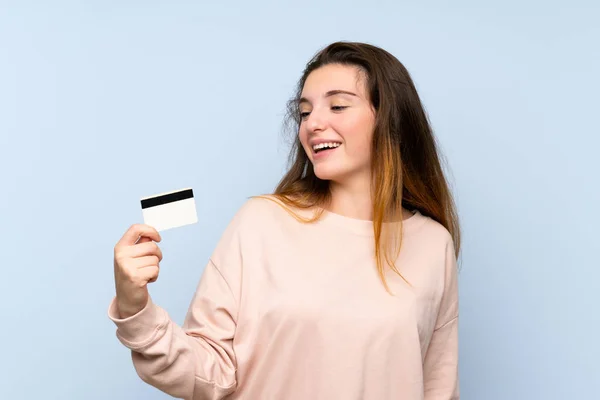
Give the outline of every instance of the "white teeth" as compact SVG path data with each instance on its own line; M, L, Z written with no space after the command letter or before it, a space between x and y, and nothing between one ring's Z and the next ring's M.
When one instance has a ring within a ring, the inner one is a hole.
M313 150L316 151L325 148L336 148L340 146L341 144L342 143L330 142L328 143L324 143L318 144L313 146Z

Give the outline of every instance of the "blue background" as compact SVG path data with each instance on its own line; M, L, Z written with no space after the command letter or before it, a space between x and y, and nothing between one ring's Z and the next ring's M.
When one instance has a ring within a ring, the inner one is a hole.
M448 165L464 232L461 276L461 386L464 399L590 399L599 397L600 265L597 231L600 220L598 97L600 89L600 4L590 1L511 1L349 2L263 2L106 1L0 2L0 240L2 272L0 280L1 332L0 399L163 399L168 397L139 380L106 312L114 291L112 258L114 244L132 223L141 222L140 197L190 186L195 190L200 223L163 233L161 277L150 289L155 300L180 324L207 259L228 221L248 196L271 191L284 171L288 142L281 129L285 104L307 60L319 49L334 40L366 41L387 48L408 67L422 96Z

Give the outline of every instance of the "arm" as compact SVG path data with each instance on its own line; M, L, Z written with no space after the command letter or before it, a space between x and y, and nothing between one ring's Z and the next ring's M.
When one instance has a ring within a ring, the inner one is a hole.
M129 318L121 319L114 298L109 309L109 318L117 325L117 337L127 348L131 349L134 366L141 379L147 383L174 397L186 399L221 399L235 390L236 384L236 360L232 345L236 324L237 302L229 284L211 259L204 271L183 326L179 326L172 321L165 310L154 304L150 298L143 310Z
M456 400L460 398L459 391L458 362L458 282L455 251L451 239L446 246L444 290L436 323L424 362L424 388L426 400Z

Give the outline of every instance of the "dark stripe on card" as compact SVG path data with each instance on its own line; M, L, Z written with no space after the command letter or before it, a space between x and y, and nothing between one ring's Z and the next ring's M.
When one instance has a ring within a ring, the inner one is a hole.
M141 200L141 205L142 209L153 207L170 203L187 199L193 198L193 189L187 189L185 190L176 192L155 197L145 199Z

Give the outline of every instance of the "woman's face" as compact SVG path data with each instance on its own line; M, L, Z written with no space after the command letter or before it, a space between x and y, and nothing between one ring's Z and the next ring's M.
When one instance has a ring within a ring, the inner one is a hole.
M316 176L323 180L329 180L345 184L357 179L370 179L371 165L371 144L375 122L375 113L366 91L366 76L356 67L332 64L315 69L307 78L303 88L299 105L300 120L299 139L313 165Z

